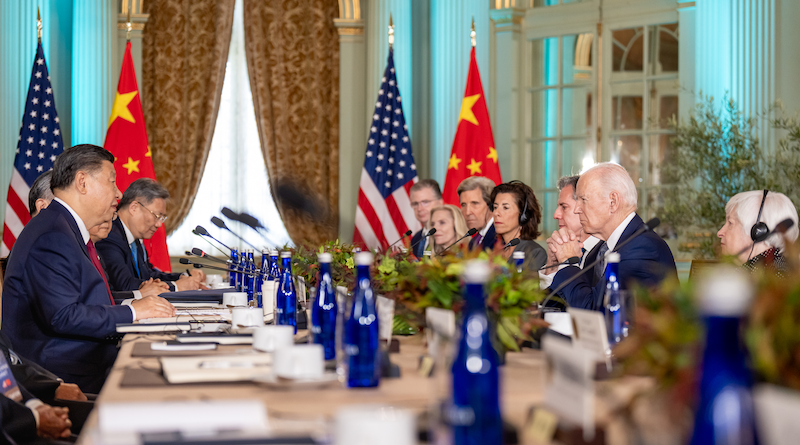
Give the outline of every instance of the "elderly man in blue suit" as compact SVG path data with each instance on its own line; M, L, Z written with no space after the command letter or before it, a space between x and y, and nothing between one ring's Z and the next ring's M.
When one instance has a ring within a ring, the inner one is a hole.
M88 229L111 219L121 195L116 185L113 155L101 147L85 144L66 149L54 162L51 187L55 197L51 204L24 228L10 253L3 291L2 312L2 330L14 345L17 351L67 381L77 383L84 392L99 392L118 352L116 342L107 338L116 333L116 325L146 318L174 316L175 310L166 300L152 296L131 302L127 305L115 305Z
M575 214L579 215L584 232L606 242L598 254L598 258L628 239L645 224L636 212L638 196L635 185L625 169L615 163L602 163L594 166L582 174L577 184ZM652 231L646 231L620 248L619 279L622 290L636 283L646 286L653 286L668 278L677 279L676 265L672 254L665 241ZM597 280L588 273L581 276L565 286L558 294L570 307L602 310L606 283L604 277L605 265L602 261L593 269ZM553 233L547 241L548 247L560 263L573 256L581 257L581 244L577 235L565 227ZM553 290L582 271L578 266L562 266L553 279L551 286Z

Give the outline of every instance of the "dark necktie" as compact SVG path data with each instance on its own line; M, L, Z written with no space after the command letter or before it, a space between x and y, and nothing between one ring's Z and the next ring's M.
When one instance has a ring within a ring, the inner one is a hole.
M594 272L596 281L594 282L596 283L604 280L605 269L606 263L605 259L605 255L608 250L608 247L606 243L602 243L596 258L601 260L595 266Z
M479 232L474 238L474 246L479 246L480 248L483 237Z
M103 269L98 256L96 249L92 240L88 240L87 247L90 259L95 268L103 279L105 286L107 290L111 305L115 305L113 297L111 293L110 288Z

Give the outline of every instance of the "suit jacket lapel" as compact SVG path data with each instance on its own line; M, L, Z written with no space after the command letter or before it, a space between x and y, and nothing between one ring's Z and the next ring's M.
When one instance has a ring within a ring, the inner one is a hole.
M86 258L91 260L86 243L83 242L83 238L80 230L72 214L62 204L57 201L53 200L48 208L42 211L53 209L52 210L60 213L66 220L72 230L76 240Z

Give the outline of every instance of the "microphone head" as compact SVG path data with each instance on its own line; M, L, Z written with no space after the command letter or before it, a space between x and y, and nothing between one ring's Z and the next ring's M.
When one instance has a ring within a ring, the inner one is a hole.
M196 234L204 236L207 236L208 234L207 230L201 226L197 225L193 232Z
M330 209L318 195L305 190L302 185L290 180L281 180L273 190L276 201L288 208L304 214L313 221L324 222L330 217Z
M179 261L182 264L194 264L187 258L180 258Z
M520 243L520 239L519 238L515 238L508 242L508 247L512 247L517 245ZM477 229L473 229L471 230L475 230Z
M655 217L645 223L645 227L646 226L648 230L652 230L659 226L661 222L659 218Z
M467 233L466 235L468 236L472 236L476 234L478 231L478 229L476 228L471 228ZM518 242L519 242L518 238L517 241Z
M205 252L198 248L193 248L191 252L191 254L201 257L202 257L206 256Z
M790 218L788 218L784 220L777 224L773 231L773 232L783 234L795 225L794 221Z
M258 219L249 214L245 213L241 213L239 216L239 222L243 223L250 227L254 229L263 228L263 226Z
M188 251L185 251L185 255L190 256L192 255L192 252Z
M240 215L233 211L229 208L224 206L221 210L222 215L229 219L233 221L240 221Z
M407 230L403 236L406 237L412 234L412 230Z
M432 228L427 234L426 236L430 236L436 233L436 228Z
M228 229L225 223L219 218L215 216L211 218L211 222L218 227L224 229Z
M580 258L576 256L575 256L568 258L566 261L567 264L576 264L580 263Z
M205 266L204 264L194 263L193 262L193 267L198 269L203 267Z

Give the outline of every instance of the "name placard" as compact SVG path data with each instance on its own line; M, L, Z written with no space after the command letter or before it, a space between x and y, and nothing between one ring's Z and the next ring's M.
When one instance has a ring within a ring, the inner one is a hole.
M542 349L545 353L551 366L552 372L552 380L545 392L545 405L552 409L560 418L577 425L583 426L584 440L588 442L594 438L595 425L594 420L594 382L593 377L595 366L595 358L593 354L561 338L545 335L542 340Z
M610 367L610 350L605 320L602 312L582 309L569 308L568 311L572 318L574 326L574 330L573 341L575 346L583 349L596 356L596 360L604 362Z

